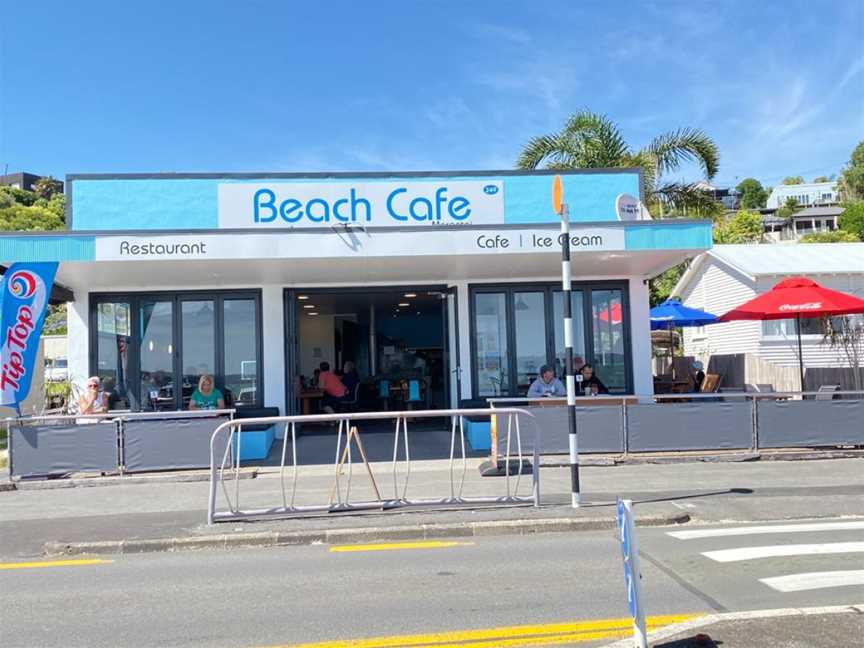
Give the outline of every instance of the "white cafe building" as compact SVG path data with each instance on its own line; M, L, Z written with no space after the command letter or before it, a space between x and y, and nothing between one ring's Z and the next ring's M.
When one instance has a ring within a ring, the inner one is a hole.
M0 234L1 261L59 261L54 298L68 300L68 360L70 377L81 385L88 375L99 375L114 407L147 410L185 409L201 374L212 374L232 406L275 406L284 414L312 409L303 389L323 361L338 369L353 361L363 386L357 404L361 410L390 406L387 386L414 381L419 386L403 396L425 407L440 408L486 397L523 395L543 363L563 372L562 294L560 290L560 224L551 207L549 172L492 171L360 174L316 173L72 175L67 178L67 231ZM591 362L612 393L647 394L652 392L648 278L711 247L711 223L691 220L633 220L617 208L620 196L640 196L640 173L629 169L563 173L562 177L572 225L573 305L576 361Z

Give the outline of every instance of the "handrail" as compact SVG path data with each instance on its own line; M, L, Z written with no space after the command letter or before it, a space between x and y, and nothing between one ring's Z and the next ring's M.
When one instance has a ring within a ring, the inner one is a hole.
M235 414L237 409L218 409L216 410L185 410L149 412L134 412L130 410L112 410L106 413L45 415L39 415L15 417L6 417L4 421L20 422L57 421L82 419L115 420L140 420L174 418L207 418Z
M646 401L655 400L688 399L697 400L701 399L732 398L752 398L756 399L771 398L789 398L799 396L820 396L826 399L835 396L864 396L864 390L810 391L785 391L763 392L737 390L735 391L722 391L707 393L688 392L667 394L607 394L591 396L578 396L576 400L580 403L589 403L593 401L608 400L619 401L623 399ZM498 397L484 399L493 406L497 403L555 402L567 403L566 397Z
M519 480L523 474L522 443L518 417L522 415L533 422L533 413L521 408L465 408L461 409L344 413L248 418L223 422L213 432L210 439L210 482L207 522L291 515L339 510L391 509L406 506L485 504L539 505L539 429L534 425L532 496L523 498L518 495ZM516 417L515 440L519 463L518 471L512 468L517 486L511 492L508 446L507 495L494 497L462 497L462 491L468 466L463 423L464 417L480 417L505 416ZM241 431L244 425L285 425L280 468L282 507L242 511L239 505L239 483ZM408 445L408 419L451 418L450 471L450 497L433 499L412 499L407 496L408 482L411 472L411 463ZM301 423L320 423L337 422L335 467L336 471L331 500L329 504L294 506L298 475L296 439L296 424ZM384 498L379 492L361 442L350 424L357 421L389 420L396 421L393 460L394 498ZM349 502L353 464L351 445L352 436L372 480L377 499L353 504ZM293 480L290 504L284 483L288 441L292 443ZM400 434L404 441L405 468L404 483L400 489L397 466ZM235 487L233 502L225 482L226 465L229 461L229 455L233 456L227 470L234 473ZM229 512L216 513L217 494L220 484L229 507ZM227 430L228 434L221 462L217 465L217 441ZM461 453L461 475L457 476L454 467L457 444L457 428ZM340 479L342 466L347 467L347 485L343 496ZM233 441L237 433L236 449Z

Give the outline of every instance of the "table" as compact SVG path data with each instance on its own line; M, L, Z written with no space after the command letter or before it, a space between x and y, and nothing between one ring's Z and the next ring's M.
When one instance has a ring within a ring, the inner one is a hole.
M309 415L311 412L311 401L314 399L321 399L324 394L323 390L318 389L316 390L302 390L298 398L301 400L301 407L303 415Z

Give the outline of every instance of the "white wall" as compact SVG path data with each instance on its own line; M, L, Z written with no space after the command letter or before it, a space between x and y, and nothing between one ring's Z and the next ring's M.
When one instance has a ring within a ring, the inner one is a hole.
M301 373L308 378L323 361L329 362L331 367L335 367L335 339L334 316L323 314L315 317L307 316L299 318L298 335L298 347Z
M640 278L630 278L629 283L629 297L630 311L632 366L634 393L638 395L648 395L653 394L653 376L651 360L650 302L649 285Z
M86 380L89 375L89 345L88 322L88 309L89 297L87 293L78 291L76 301L67 303L67 352L69 372L69 378L83 391Z
M286 405L285 372L285 336L283 320L284 307L283 302L283 290L281 286L270 285L262 287L262 319L263 337L262 341L264 406L278 407L282 414L287 414Z
M687 306L704 310L719 316L745 302L755 296L755 281L749 277L727 267L720 265L709 255L681 295L682 302ZM705 359L711 355L746 353L757 353L760 335L760 322L738 321L701 327L684 327L684 353Z

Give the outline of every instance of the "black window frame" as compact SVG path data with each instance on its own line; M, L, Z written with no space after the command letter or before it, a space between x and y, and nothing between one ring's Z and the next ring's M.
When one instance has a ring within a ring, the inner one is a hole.
M98 375L98 304L104 303L128 302L130 309L130 319L129 372L127 391L135 398L128 403L133 410L142 411L138 398L141 383L140 360L140 305L143 300L169 301L172 305L172 366L175 384L178 378L182 378L182 302L212 300L214 304L215 332L215 355L214 375L217 387L224 392L224 302L232 300L254 300L256 319L256 385L254 402L243 404L234 403L234 407L263 407L264 399L262 289L230 289L225 290L151 291L96 292L88 294L89 346L88 353L89 375ZM175 389L174 404L176 410L183 409L182 390Z
M478 392L479 383L476 350L476 295L484 293L506 293L505 303L507 330L508 379L509 391L500 397L518 397L526 395L517 393L517 382L515 320L515 294L525 292L544 292L544 308L546 324L545 340L547 362L555 359L554 318L554 293L563 291L560 282L500 282L469 284L469 343L472 399L485 399L491 396L480 396ZM595 364L594 332L591 295L593 290L620 290L622 297L622 311L624 331L624 353L627 360L627 369L625 373L625 389L622 395L632 395L634 390L632 344L631 312L629 300L629 282L625 280L600 280L592 281L572 282L571 291L581 291L583 303L582 311L585 340L585 362Z

